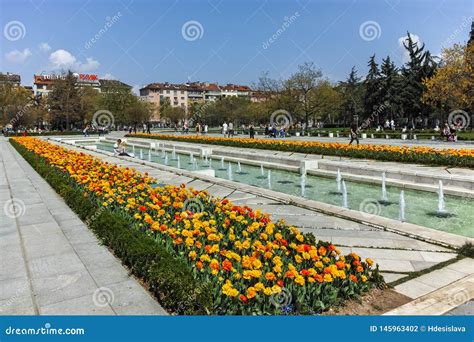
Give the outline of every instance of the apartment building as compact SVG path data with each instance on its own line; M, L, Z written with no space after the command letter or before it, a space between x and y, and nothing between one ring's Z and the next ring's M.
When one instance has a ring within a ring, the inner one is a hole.
M193 82L181 84L173 84L166 82L164 83L152 83L140 89L140 96L143 100L148 101L154 104L158 110L161 104L167 101L174 107L181 107L187 112L192 103L204 103L214 101L226 97L244 97L251 98L252 94L252 90L247 86L229 84L221 86L217 83L201 82Z

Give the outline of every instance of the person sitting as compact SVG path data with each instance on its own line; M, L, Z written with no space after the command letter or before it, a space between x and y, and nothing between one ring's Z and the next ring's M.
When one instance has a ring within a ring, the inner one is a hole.
M125 142L124 142L120 139L118 139L114 145L114 153L119 156L130 156L125 150Z

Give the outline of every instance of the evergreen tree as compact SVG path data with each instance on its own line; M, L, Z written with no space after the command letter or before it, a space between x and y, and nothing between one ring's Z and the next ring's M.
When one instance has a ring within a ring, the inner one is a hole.
M81 100L79 92L76 86L77 79L70 70L69 70L64 79L60 79L56 80L53 86L53 89L48 96L48 103L50 110L51 128L62 130L64 129L68 130L71 128L71 124L82 127L83 123L83 119L81 122Z
M425 47L425 43L418 47L418 43L413 40L409 32L407 34L407 38L403 44L409 55L409 60L402 68L402 74L404 77L402 90L403 110L409 123L414 121L414 117L420 116L425 117L429 116L430 107L424 104L421 100L422 95L425 90L425 86L423 84L423 79L427 78L433 75L436 69L436 65L429 51L424 51Z
M399 71L388 55L386 58L382 60L381 69L381 86L379 108L381 109L379 114L383 119L387 118L390 120L401 115L403 118L403 107L402 109L403 100L401 96L403 84L403 78L399 73Z
M341 88L344 98L342 108L343 108L342 117L344 125L350 124L353 120L355 115L360 115L363 111L363 87L361 82L361 78L357 75L357 71L354 65L346 81L341 83Z
M474 19L473 22L471 24L471 28L469 40L467 44L468 46L472 44L474 44Z
M371 56L368 64L369 70L365 80L364 81L365 92L364 101L364 105L365 115L367 118L370 117L373 112L381 102L380 97L381 86L380 81L380 74L379 67L375 60L375 55Z

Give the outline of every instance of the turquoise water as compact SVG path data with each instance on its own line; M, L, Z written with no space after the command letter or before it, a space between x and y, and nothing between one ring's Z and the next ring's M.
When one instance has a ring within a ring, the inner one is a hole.
M187 170L200 170L208 168L214 169L217 178L229 179L229 163L232 170L231 177L233 181L281 192L343 207L343 196L338 191L336 180L330 178L307 175L305 180L304 189L301 183L301 177L298 173L281 170L272 169L270 182L268 178L268 169L264 169L262 174L261 167L241 163L240 173L238 163L225 161L223 166L221 162L221 158L209 160L195 156L196 162L192 163L189 154L176 154L180 160L180 168ZM441 218L434 215L438 207L438 195L434 193L414 190L404 189L405 201L405 221L411 223L469 237L474 237L474 200L466 198L445 195L446 210L454 216L446 218ZM399 219L399 208L400 188L387 186L388 203L381 204L381 186L350 181L345 181L347 190L347 202L348 208L393 219ZM162 152L152 152L151 161L161 164L165 164L165 159ZM106 151L113 151L113 143L101 142L97 144L97 148ZM168 166L177 167L178 161L172 158L172 153L168 152ZM143 149L143 159L148 161L148 150ZM140 149L136 148L135 152L138 159L140 155ZM132 152L130 147L127 152Z

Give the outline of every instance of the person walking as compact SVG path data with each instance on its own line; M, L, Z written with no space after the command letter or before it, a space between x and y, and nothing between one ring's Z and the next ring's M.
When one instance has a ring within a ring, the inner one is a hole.
M226 122L224 122L222 126L222 133L224 136L225 137L227 136L228 126Z
M233 123L231 120L228 125L228 133L229 137L233 137L234 134L234 130Z
M204 126L204 130L203 131L204 135L207 135L208 131L208 126L206 123Z
M249 128L249 135L251 139L254 139L255 137L255 129L252 123Z
M357 124L355 122L351 125L350 129L350 133L351 139L349 143L350 146L354 140L356 141L357 145L359 145L358 130Z

